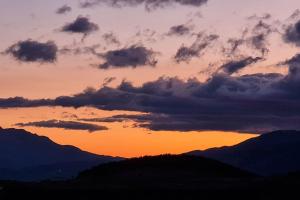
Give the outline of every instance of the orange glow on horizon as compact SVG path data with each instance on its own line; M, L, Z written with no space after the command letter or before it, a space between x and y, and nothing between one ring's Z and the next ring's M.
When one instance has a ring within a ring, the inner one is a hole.
M156 155L169 153L174 154L178 154L196 150L202 150L214 147L229 146L234 145L253 137L258 136L251 134L242 134L230 132L205 131L203 132L186 132L164 131L151 131L140 128L132 128L133 122L124 122L120 123L95 123L109 127L109 130L90 133L86 131L78 131L53 128L48 128L26 127L26 130L36 134L48 137L56 143L64 145L72 145L78 147L83 150L102 155L106 155L126 157L135 157L147 155ZM18 128L13 124L23 122L38 121L54 119L65 120L73 120L65 117L75 114L83 118L97 117L105 117L127 112L119 112L103 111L90 108L73 109L69 108L44 108L0 109L0 126L7 128L13 127Z

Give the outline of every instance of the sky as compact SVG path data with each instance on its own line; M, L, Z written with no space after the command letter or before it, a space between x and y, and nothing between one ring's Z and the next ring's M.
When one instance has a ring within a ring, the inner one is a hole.
M300 2L296 0L255 0L251 1L229 0L169 0L165 1L109 0L0 0L0 25L1 29L0 58L0 126L6 128L22 128L38 134L47 136L59 144L72 144L84 150L99 154L129 157L167 153L181 153L194 150L235 144L269 131L284 129L299 129L300 111L299 101L300 77L300 9Z

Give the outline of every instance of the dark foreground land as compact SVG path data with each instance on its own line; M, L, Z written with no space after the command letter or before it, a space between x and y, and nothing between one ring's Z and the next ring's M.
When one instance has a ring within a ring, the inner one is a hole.
M81 200L90 199L252 199L299 199L300 174L296 173L278 177L263 177L250 173L220 162L205 158L185 155L174 156L168 155L163 156L147 157L105 164L83 172L75 179L68 181L29 183L13 182L0 182L0 199L83 199Z

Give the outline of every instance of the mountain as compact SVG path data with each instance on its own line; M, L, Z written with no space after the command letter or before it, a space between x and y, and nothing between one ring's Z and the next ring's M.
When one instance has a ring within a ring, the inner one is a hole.
M226 163L231 165L257 174L269 176L274 175L279 175L286 174L291 172L300 171L300 131L277 131L269 133L263 134L256 138L251 139L237 145L229 147L216 148L210 149L203 151L196 151L188 153L190 155L204 156L210 158Z
M136 158L112 163L104 164L81 173L75 181L77 184L86 186L105 188L121 188L125 189L132 188L155 188L176 189L204 187L208 187L210 182L215 181L216 184L222 182L231 180L252 178L257 176L250 173L217 161L205 158L183 155L162 155L160 156Z
M4 129L0 128L0 180L17 180L36 181L46 179L62 179L71 178L77 175L81 171L103 163L120 160L121 159L107 156L101 156L83 151L73 146L66 146L57 144L46 137L39 136L20 129Z

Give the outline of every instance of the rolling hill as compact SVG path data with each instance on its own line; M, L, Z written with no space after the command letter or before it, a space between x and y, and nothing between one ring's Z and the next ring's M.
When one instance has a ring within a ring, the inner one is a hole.
M131 188L163 188L168 189L181 188L196 188L200 186L203 187L208 187L210 182L215 181L214 184L222 187L223 183L231 181L256 177L257 176L250 173L220 162L210 159L192 156L178 155L162 155L160 156L135 158L122 161L109 163L98 166L80 173L75 182L81 185L92 187L117 188L122 188L126 189Z
M46 181L37 183L0 181L0 198L7 199L19 199L23 198L34 199L74 199L94 199L98 198L109 199L184 199L243 199L247 200L284 199L294 199L298 194L298 189L300 185L299 178L299 173L292 174L288 176L276 177L262 177L214 160L197 156L183 155L163 155L161 156L137 158L103 164L80 173L78 177L72 180L64 181Z

